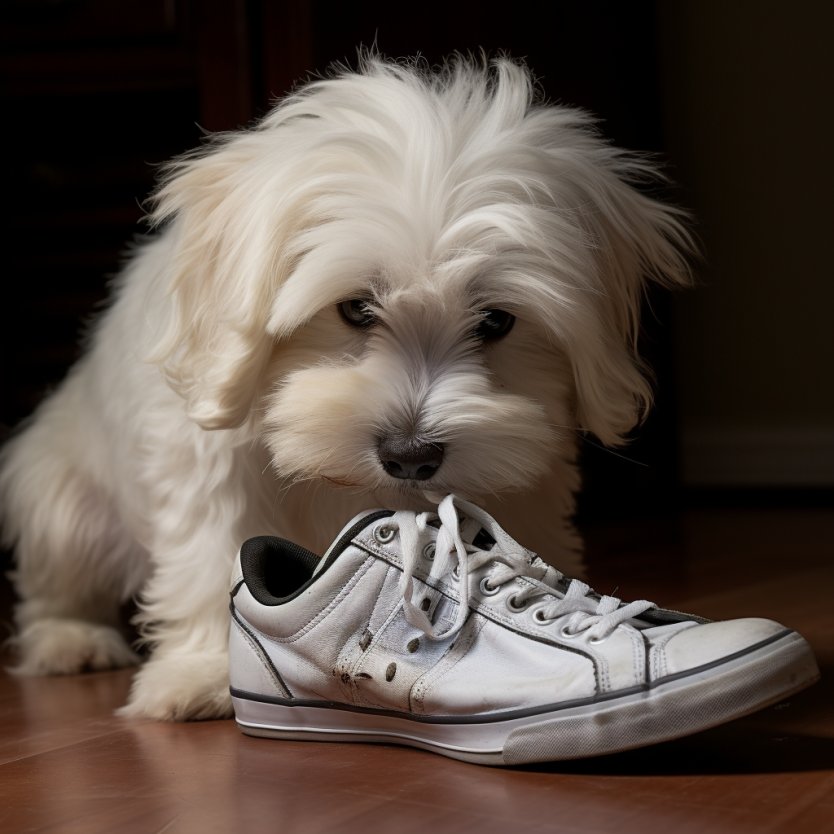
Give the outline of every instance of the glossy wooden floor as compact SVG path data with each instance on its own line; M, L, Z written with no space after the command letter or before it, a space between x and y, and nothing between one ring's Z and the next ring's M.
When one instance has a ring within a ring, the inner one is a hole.
M594 531L589 538L595 587L627 597L643 596L712 617L767 615L800 630L813 644L824 672L822 682L784 705L685 740L600 759L517 769L494 769L447 760L429 753L391 746L280 742L243 737L230 721L176 725L125 722L112 716L129 688L129 671L58 679L0 680L0 832L21 832L167 832L479 832L618 832L752 832L834 833L834 512L826 509L690 510L674 522L625 524Z

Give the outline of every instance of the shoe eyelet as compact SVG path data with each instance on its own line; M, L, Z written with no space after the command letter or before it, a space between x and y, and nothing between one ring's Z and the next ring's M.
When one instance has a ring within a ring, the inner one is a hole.
M459 564L456 564L452 571L452 575L455 580L459 580L460 576Z
M589 638L587 642L594 645L599 644L607 640L609 635L605 635L607 636L599 637Z
M393 540L396 534L396 528L393 526L385 524L381 524L374 529L373 534L374 538L381 544L387 544Z
M553 618L545 617L543 613L543 609L539 608L533 614L533 618L538 624L542 625L546 625L553 622Z
M578 631L574 631L570 630L567 626L563 626L560 630L560 636L567 639L573 639L577 637L582 632Z
M487 596L491 596L497 594L500 590L500 585L492 586L489 582L489 577L482 577L479 587L482 595Z
M430 542L424 547L422 552L424 558L430 561L433 561L435 557L436 546L434 542Z
M529 605L531 601L526 600L519 604L516 600L516 595L511 595L506 601L506 605L511 612L517 613L525 610Z

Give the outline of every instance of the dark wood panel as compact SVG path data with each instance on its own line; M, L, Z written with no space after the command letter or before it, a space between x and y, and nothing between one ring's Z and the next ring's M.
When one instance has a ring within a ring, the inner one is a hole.
M106 295L108 280L119 268L126 247L141 230L142 204L153 187L158 164L199 143L202 99L198 38L195 34L192 3L182 0L129 0L123 4L95 0L7 2L0 7L0 91L6 123L15 127L5 135L6 157L14 160L4 179L7 203L14 206L1 227L5 266L2 280L12 301L0 307L0 384L4 393L0 407L0 426L6 431L33 410L46 390L57 383L77 356L79 335Z
M5 0L0 6L0 45L8 49L23 50L33 47L84 46L107 43L117 40L124 42L154 39L170 39L183 35L185 10L182 0L57 0Z

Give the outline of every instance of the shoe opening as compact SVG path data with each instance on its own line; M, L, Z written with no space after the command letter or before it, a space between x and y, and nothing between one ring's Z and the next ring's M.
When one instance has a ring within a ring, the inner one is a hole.
M259 602L265 605L278 605L298 593L311 578L319 559L317 555L294 543L274 536L259 536L248 540L242 545L240 554L243 577L253 597Z

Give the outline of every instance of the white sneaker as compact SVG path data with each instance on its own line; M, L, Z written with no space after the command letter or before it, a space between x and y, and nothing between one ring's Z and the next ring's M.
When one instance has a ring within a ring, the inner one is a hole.
M246 734L278 738L402 743L467 761L489 764L514 764L576 758L625 750L690 734L765 707L815 682L819 671L809 646L799 634L769 619L743 619L715 622L660 608L647 601L628 602L595 594L585 583L568 579L510 538L491 517L475 506L448 495L434 513L373 511L351 520L322 559L296 545L274 537L251 538L241 548L233 582L230 648L230 681L237 722Z

